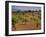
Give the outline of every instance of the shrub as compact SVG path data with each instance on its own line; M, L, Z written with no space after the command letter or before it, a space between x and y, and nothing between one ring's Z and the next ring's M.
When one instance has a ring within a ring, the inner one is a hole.
M12 17L12 22L17 23L18 19L18 17L14 15Z

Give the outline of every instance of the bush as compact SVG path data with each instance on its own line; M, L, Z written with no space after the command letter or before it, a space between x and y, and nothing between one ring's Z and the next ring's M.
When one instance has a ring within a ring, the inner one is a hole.
M17 16L13 15L12 18L12 22L17 23L18 19Z

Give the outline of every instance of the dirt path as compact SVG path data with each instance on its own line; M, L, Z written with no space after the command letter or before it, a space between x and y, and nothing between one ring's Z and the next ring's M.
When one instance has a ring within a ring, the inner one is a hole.
M24 23L23 24L21 23L17 23L15 26L16 29L13 31L24 30L36 30L40 29L40 25L37 27L36 28L36 24L32 22L28 22Z

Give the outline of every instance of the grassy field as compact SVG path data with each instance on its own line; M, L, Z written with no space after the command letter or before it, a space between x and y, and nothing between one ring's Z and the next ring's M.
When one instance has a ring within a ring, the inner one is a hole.
M41 12L12 12L12 31L16 31L23 30L37 30L41 29Z

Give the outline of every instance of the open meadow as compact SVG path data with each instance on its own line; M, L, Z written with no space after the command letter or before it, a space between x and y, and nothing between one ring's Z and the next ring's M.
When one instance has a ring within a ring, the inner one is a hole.
M37 30L41 29L41 12L39 11L15 11L17 12L12 12L12 31L16 31L23 30Z

